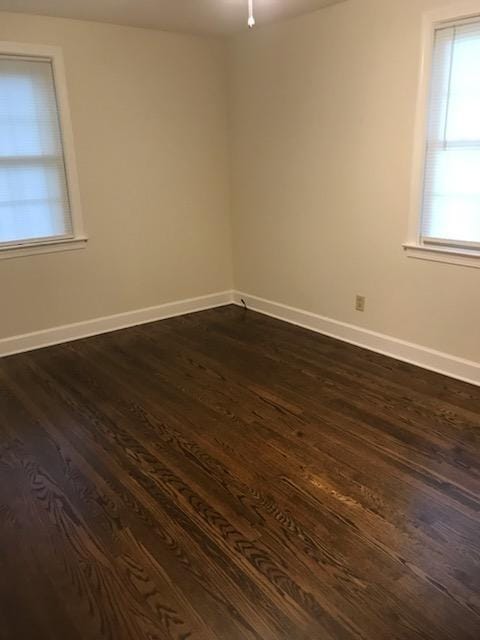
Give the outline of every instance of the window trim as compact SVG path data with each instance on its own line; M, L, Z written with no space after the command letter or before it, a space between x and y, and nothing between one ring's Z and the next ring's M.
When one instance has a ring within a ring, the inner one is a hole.
M421 54L414 134L414 141L411 184L410 211L409 215L407 239L403 246L407 257L440 262L464 266L480 268L480 251L472 250L467 248L446 246L424 242L421 237L421 222L425 165L425 153L429 112L429 102L435 31L439 25L480 17L480 0L465 0L423 14L421 33Z
M63 54L61 47L24 43L0 41L0 55L9 55L23 57L43 58L51 61L57 103L65 166L67 187L72 221L72 235L69 237L28 240L0 245L0 259L43 253L49 253L84 248L88 240L83 221L76 160L74 149L74 139L69 104Z

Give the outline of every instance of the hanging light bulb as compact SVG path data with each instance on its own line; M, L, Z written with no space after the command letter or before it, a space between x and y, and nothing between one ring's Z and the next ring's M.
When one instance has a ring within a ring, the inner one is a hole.
M248 26L251 30L255 25L255 19L253 13L253 0L248 0L248 11L249 15L248 20Z

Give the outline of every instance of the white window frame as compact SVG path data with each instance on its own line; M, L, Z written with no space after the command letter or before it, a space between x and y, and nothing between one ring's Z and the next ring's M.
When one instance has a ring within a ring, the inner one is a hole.
M26 255L80 249L85 247L88 239L83 222L76 160L74 150L74 139L69 106L63 54L61 48L52 46L12 42L0 42L0 55L4 54L22 57L37 57L51 61L58 110L65 165L67 186L72 222L72 234L69 238L53 239L25 240L6 245L0 245L0 259Z
M411 198L407 240L403 246L408 257L459 265L480 268L480 251L467 249L462 247L458 248L423 243L421 236L421 217L422 213L427 133L429 113L429 105L435 29L441 24L480 16L480 0L465 0L424 14L422 22L422 43L416 117L414 132L414 145L411 186Z

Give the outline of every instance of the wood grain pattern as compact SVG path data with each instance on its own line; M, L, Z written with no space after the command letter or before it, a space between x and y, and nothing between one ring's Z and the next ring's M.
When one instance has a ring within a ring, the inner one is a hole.
M385 640L480 640L480 389L232 306L177 318L0 360L0 640Z

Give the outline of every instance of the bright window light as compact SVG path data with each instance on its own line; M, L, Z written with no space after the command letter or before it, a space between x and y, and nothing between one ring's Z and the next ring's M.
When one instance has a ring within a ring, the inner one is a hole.
M480 249L480 17L476 19L438 26L435 32L426 152L421 230L421 238L424 243L471 249Z
M0 247L37 242L48 239L58 240L73 238L73 224L67 182L58 106L51 60L26 56L7 55L0 55Z

